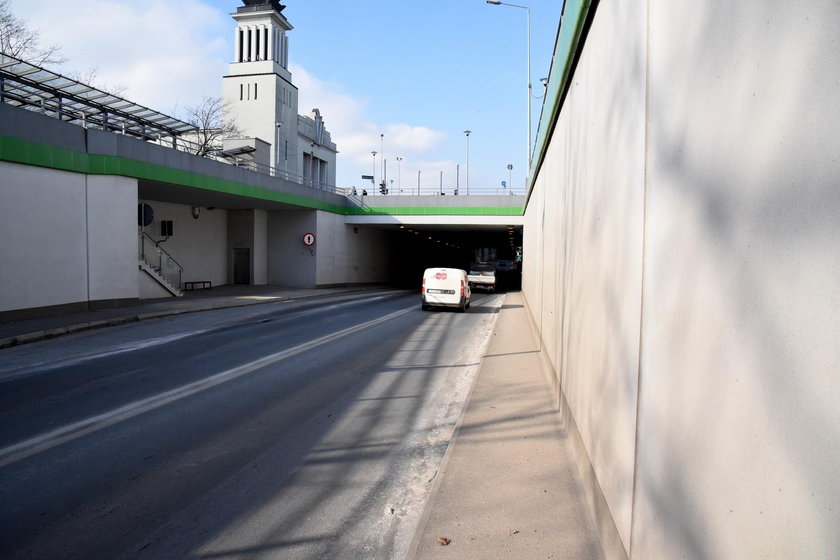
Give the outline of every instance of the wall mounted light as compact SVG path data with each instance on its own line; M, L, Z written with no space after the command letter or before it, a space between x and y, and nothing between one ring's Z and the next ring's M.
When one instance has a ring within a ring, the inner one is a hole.
M200 214L200 207L193 206L191 209L192 216L194 219L198 219Z

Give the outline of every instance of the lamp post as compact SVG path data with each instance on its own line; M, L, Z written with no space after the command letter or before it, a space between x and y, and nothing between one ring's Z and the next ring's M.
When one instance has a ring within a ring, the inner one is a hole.
M530 58L531 45L530 36L530 7L503 2L499 0L486 0L486 3L493 5L502 5L519 8L526 10L527 36L527 89L526 93L527 97L527 142L526 147L527 157L526 161L530 172L531 154L531 81Z
M469 195L469 136L471 132L470 130L465 130L464 133L466 137L466 159L465 178L466 194Z
M400 193L402 192L401 185L401 162L404 158L400 156L396 156L396 159L398 163L398 192Z
M377 153L376 151L372 151L371 153L373 157L373 176L372 185L375 190L375 186L376 164L375 157Z

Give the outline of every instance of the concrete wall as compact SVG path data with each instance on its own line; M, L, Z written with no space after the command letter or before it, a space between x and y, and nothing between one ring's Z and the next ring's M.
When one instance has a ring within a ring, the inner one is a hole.
M840 66L834 23L840 14L837 3L772 2L725 5L624 1L600 3L526 208L523 288L547 356L608 556L639 558L835 558L840 556L840 483L840 415L840 352L840 188L837 80Z
M0 162L0 175L3 179L0 191L0 238L4 240L0 268L0 312L42 307L63 306L87 307L89 301L137 299L138 295L136 276L136 212L137 188L135 180L115 177L90 177L79 174Z
M137 222L137 181L133 179L113 176L90 176L86 177L87 189L87 231L89 274L89 297L91 301L116 300L138 297L137 287L132 281L138 260L136 252L137 242L136 226Z
M390 277L390 247L385 230L357 226L346 224L343 216L318 211L317 216L318 246L317 253L317 270L316 283L320 286L353 283L386 283Z
M311 248L304 245L302 239L307 232L317 233L316 211L278 211L268 213L268 237L267 241L268 267L268 283L281 286L311 288L316 286L316 253L319 249L317 244Z
M173 235L159 245L183 267L182 282L187 281L210 280L214 286L228 284L227 227L227 210L200 208L198 218L193 217L191 206L181 205L156 201L142 200L138 202L148 204L154 209L154 222L144 230L156 241L162 241L160 226L161 220L173 220ZM148 297L163 297L158 290L154 290ZM133 219L136 223L136 205Z

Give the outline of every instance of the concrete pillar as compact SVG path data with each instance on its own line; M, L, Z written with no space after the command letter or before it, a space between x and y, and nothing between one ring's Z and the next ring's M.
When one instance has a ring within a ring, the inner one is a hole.
M255 62L258 58L259 49L258 46L258 41L259 29L256 27L251 27L251 60Z
M243 58L242 53L241 37L242 33L242 27L238 26L235 33L235 45L234 62L242 62Z

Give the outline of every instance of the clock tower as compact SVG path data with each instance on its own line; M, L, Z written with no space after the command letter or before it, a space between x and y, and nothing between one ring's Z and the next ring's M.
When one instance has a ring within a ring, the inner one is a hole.
M298 104L298 91L292 82L292 76L288 69L289 47L287 32L294 29L282 13L285 7L275 0L243 0L244 5L230 16L236 21L233 62L229 66L228 74L223 79L223 97L229 112L226 118L235 122L245 136L258 138L271 145L270 154L271 166L280 172L285 172L295 176L302 175L297 154Z

